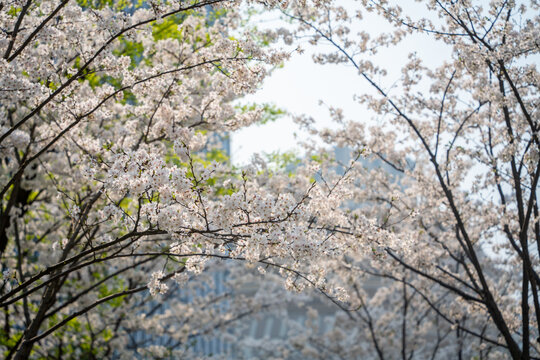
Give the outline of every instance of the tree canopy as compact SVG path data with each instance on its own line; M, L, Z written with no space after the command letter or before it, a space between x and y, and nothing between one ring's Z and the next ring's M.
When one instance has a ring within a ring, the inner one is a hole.
M537 64L539 8L537 1L419 1L407 5L390 1L237 1L215 0L129 2L123 1L23 0L0 3L0 195L0 248L2 269L0 350L6 358L194 358L201 355L194 345L199 339L222 337L235 347L237 357L250 346L263 358L409 358L540 359L540 310L539 291L540 223L537 195L540 174ZM311 48L316 64L346 66L371 90L353 94L360 110L352 117L329 104L329 115L337 125L326 130L304 115L294 119L317 140L305 145L305 156L258 157L242 168L231 164L221 146L231 132L284 115L280 108L262 104L239 106L237 100L257 90L268 75L287 60L297 44ZM230 328L257 314L288 309L314 299L330 303L335 321L331 327L319 328L323 314L314 307L306 309L307 320L287 319L289 336L260 341ZM260 29L251 20L252 13L272 11L290 23L281 29ZM441 45L450 55L436 64L424 61L427 48ZM381 60L393 48L407 52L403 59ZM335 147L347 148L348 159L333 156Z

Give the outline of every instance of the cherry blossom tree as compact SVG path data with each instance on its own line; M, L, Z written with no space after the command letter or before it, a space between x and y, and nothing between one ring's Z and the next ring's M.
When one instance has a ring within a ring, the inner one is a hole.
M264 2L213 0L170 2L24 1L0 4L0 131L1 173L0 251L3 272L0 299L3 318L0 345L6 358L81 356L96 357L132 356L195 356L189 342L208 336L229 336L226 326L262 310L275 308L299 299L272 286L265 291L243 296L238 290L258 280L243 271L243 264L257 267L268 282L283 279L287 290L315 289L340 312L332 329L322 333L317 326L317 310L310 309L307 322L291 325L291 336L265 348L269 355L328 358L435 358L462 357L527 359L540 357L538 278L540 230L537 190L540 175L538 131L538 2L428 0L404 9L390 1L364 0L343 7L330 1ZM255 90L273 67L286 60L290 54L267 43L283 38L288 43L307 36L320 52L314 58L319 64L347 64L372 89L355 96L360 105L372 112L376 124L363 117L348 121L340 109L329 107L338 128L317 130L310 119L299 117L298 122L329 145L351 148L352 161L339 166L315 146L308 146L308 155L292 176L274 169L259 158L240 170L226 162L215 139L261 120L265 107L236 107L234 100ZM241 7L256 4L280 9L299 29L263 31L245 25ZM420 45L400 65L386 69L378 63L388 48L406 49ZM441 46L450 54L436 64L421 57L426 44ZM387 30L357 29L370 16L388 24ZM228 272L228 291L213 283L211 272Z
M364 111L352 120L347 120L342 110L330 106L330 112L338 124L337 128L318 130L309 118L301 117L299 122L330 145L372 150L370 166L357 166L350 172L352 200L357 204L350 212L348 226L344 230L372 249L372 255L366 259L366 251L326 267L344 284L350 296L350 321L342 321L331 333L321 334L314 326L295 343L311 355L350 358L369 356L375 358L446 358L450 357L527 359L540 357L539 330L540 319L539 284L540 229L537 191L540 173L538 103L539 5L537 1L423 1L407 4L395 1L364 0L353 3L324 4L315 7L291 6L283 14L300 27L288 36L309 40L318 52L313 59L320 64L347 64L368 89L354 96L361 107L370 111L375 122L363 117ZM367 232L356 230L366 217L378 219L374 226L393 233L399 240L393 243L366 236ZM374 278L379 287L376 292L366 290ZM361 25L375 23L387 25L379 30ZM352 328L357 328L361 335L348 337ZM430 49L437 49L439 55L430 57ZM407 54L402 62L397 54Z
M314 181L315 164L300 166L294 177L270 171L261 160L239 170L229 166L214 143L216 138L260 120L264 108L237 108L232 101L256 89L271 68L287 58L288 53L265 46L266 34L241 26L240 2L219 0L151 1L137 5L123 1L4 1L0 6L0 146L2 170L0 174L0 248L3 273L0 298L3 320L0 345L6 358L81 356L98 357L115 356L130 348L141 348L130 334L139 329L168 339L168 354L185 349L193 337L205 335L253 312L276 304L269 297L249 306L239 297L222 303L220 294L191 297L191 306L168 302L167 293L173 287L183 289L209 283L201 274L207 265L226 260L277 269L289 289L317 288L337 304L344 297L342 289L326 282L324 261L352 247L347 234L334 230L347 225L347 218L339 206L346 193L339 175L329 175L330 188ZM263 6L271 7L285 4L268 0ZM242 282L237 270L231 281ZM185 323L184 330L172 330Z

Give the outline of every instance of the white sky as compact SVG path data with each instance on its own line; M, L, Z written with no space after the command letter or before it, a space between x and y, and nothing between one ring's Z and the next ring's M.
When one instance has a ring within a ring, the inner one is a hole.
M369 85L357 74L355 69L349 65L317 65L312 62L313 47L306 43L301 46L306 50L304 54L295 53L283 68L275 70L265 81L261 89L255 94L243 99L241 103L273 103L278 107L296 115L304 114L314 118L318 127L332 126L326 107L318 104L320 99L330 106L342 108L346 119L361 121L369 121L371 114L353 101L353 95L372 91ZM307 138L307 134L302 134L289 116L284 116L278 120L264 125L255 125L231 134L231 157L233 163L238 165L247 163L254 153L281 151L282 152L293 150L299 153L301 152L298 142ZM439 62L450 52L441 45L430 45L418 35L414 38L410 38L398 47L390 50L381 51L378 56L378 65L394 72L389 72L391 78L384 82L390 83L399 78L401 65L407 58L407 54L412 51L417 51L423 60ZM356 27L352 29L351 34L361 28L368 29L370 34L382 31L381 25L386 25L384 21L370 14L361 23L356 19ZM263 19L259 27L279 27L283 25L276 14L272 14ZM344 1L345 7L350 7L351 3Z
M281 69L277 69L264 83L262 88L254 95L248 97L245 101L260 103L272 103L294 115L306 114L313 117L319 126L331 126L326 108L318 104L320 99L333 106L352 110L355 106L352 98L355 88L351 76L351 69L343 67L314 65L309 54L296 55ZM254 125L234 133L231 140L231 154L233 163L238 164L246 163L255 152L268 152L294 150L300 153L300 149L297 145L299 139L305 139L306 137L293 122L290 116L284 116L274 122L270 122L264 125Z

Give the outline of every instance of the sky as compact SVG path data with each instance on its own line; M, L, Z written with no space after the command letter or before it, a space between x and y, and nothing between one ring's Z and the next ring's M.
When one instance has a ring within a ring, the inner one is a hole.
M373 91L370 87L357 73L351 65L317 65L311 59L316 50L306 42L301 44L305 51L302 55L295 51L290 60L284 63L283 68L277 69L265 80L262 86L256 93L240 100L244 103L270 103L295 115L307 115L314 118L318 127L334 126L329 118L326 105L320 105L321 100L328 105L343 109L346 119L365 122L371 121L371 113L353 100L354 95ZM231 137L231 159L234 164L241 165L249 162L254 153L263 153L294 151L301 154L301 147L297 144L308 137L293 122L291 116L286 115L276 121L262 125L257 124L233 133ZM432 63L441 62L449 53L449 49L439 44L426 45L425 40L418 35L407 40L395 48L382 50L377 57L377 65L390 69L388 83L397 80L401 73L396 59L406 60L408 53L413 50L419 52L422 59ZM381 32L384 21L370 14L360 22L356 21L351 29L351 33L363 29L368 29L370 34ZM277 14L269 14L260 20L259 29L265 26L276 28L285 24ZM345 7L350 7L348 1L343 1Z
M344 66L323 66L315 64L311 59L315 49L305 42L301 45L305 51L302 55L291 48L292 54L291 59L285 62L283 67L274 70L270 76L266 78L261 88L254 94L246 97L240 102L253 103L270 103L286 111L292 115L307 115L313 117L319 127L332 126L326 108L318 103L323 100L328 104L350 110L356 108L352 97L355 91L354 83L351 79L352 68ZM257 124L233 133L231 137L231 159L234 164L240 165L249 162L254 153L263 153L295 151L300 154L301 149L297 142L306 139L308 135L302 132L294 123L291 115L285 115L274 122L270 122L264 125ZM276 12L262 16L258 21L257 27L275 28L287 25Z
M286 63L284 67L275 71L264 83L261 89L255 94L244 100L248 102L263 103L270 103L295 115L305 114L311 116L315 119L318 126L332 126L326 108L318 104L320 99L329 104L351 110L356 107L352 99L354 87L351 81L351 69L336 66L326 67L314 64L308 54L295 54L290 61ZM243 164L248 162L253 154L264 152L268 153L277 151L282 152L291 151L302 152L297 142L307 137L293 122L291 116L285 115L274 122L270 122L263 125L256 124L232 134L231 145L231 156L234 164Z

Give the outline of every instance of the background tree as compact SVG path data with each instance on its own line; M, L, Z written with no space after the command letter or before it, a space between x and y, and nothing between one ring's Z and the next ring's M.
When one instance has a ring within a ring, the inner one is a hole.
M340 129L317 131L327 143L354 149L369 147L380 165L354 169L353 198L360 207L351 211L349 231L353 236L360 218L378 216L377 226L395 233L400 241L385 244L362 236L374 253L370 261L359 255L334 266L336 276L346 282L352 305L360 309L353 314L368 330L368 353L377 358L449 357L509 357L518 359L539 358L538 328L540 312L538 285L540 225L537 200L538 180L540 173L538 131L538 74L536 66L538 51L538 2L494 1L429 1L407 4L385 1L360 1L354 4L291 8L284 13L299 26L298 38L308 36L319 52L314 58L319 64L348 64L371 89L355 97L359 103L373 113L376 123L360 118L348 122L339 109L331 109ZM396 282L380 289L374 299L357 290L366 274ZM359 356L364 345L353 348L345 337L335 355L345 354L344 358ZM362 19L374 18L387 22L387 28L379 33L362 27ZM385 69L379 64L394 46L392 67ZM432 49L443 49L435 59L425 59ZM454 337L445 351L440 349L448 335ZM407 51L408 59L400 64L398 53ZM301 119L300 123L317 133L309 121ZM449 49L449 56L439 59ZM397 342L401 351L394 351Z

